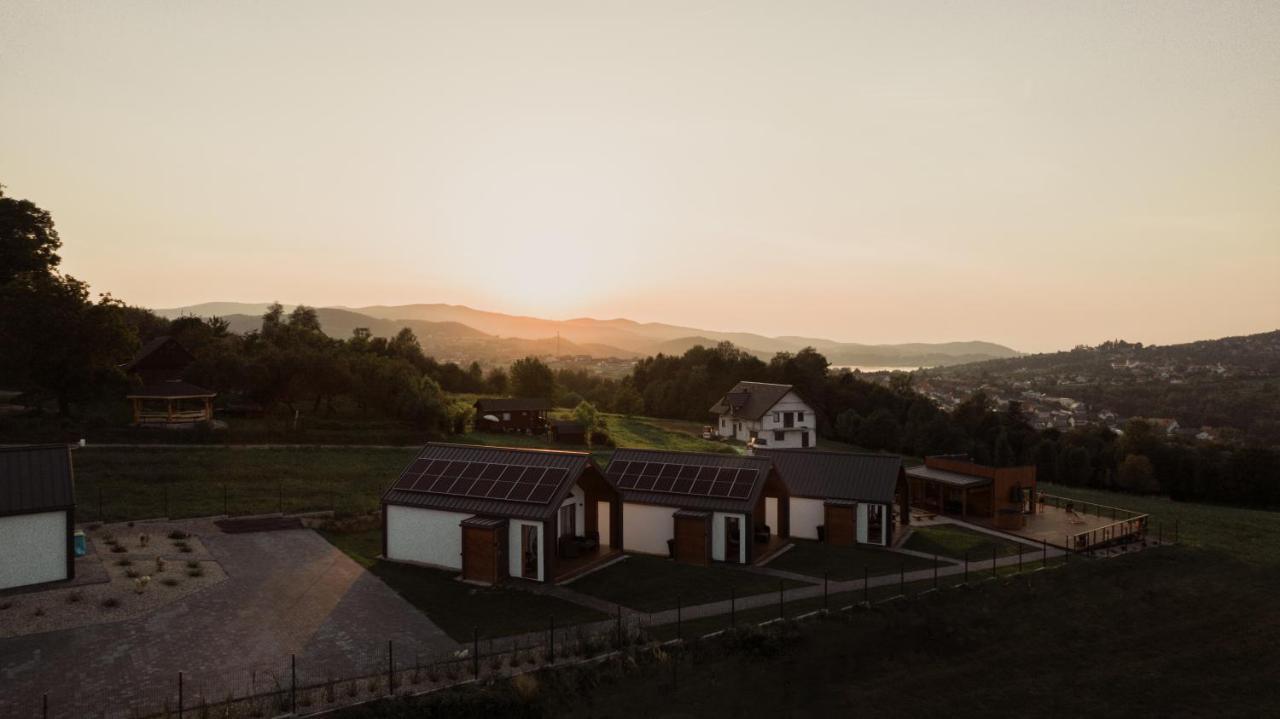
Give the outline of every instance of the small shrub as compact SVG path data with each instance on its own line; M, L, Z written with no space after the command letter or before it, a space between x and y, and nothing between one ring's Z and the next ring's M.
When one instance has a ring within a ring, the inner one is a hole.
M179 582L176 578L171 577L167 577L160 580L161 584L170 587L178 586Z
M372 694L379 694L382 687L382 680L380 675L374 675L368 679L367 686L367 691Z
M359 695L359 689L358 685L356 681L353 680L349 682L348 681L345 691L346 696L353 698Z
M512 679L512 687L523 702L528 703L532 702L538 694L539 686L537 678L531 673L527 673L518 675Z
M111 546L111 552L116 553L122 553L127 552L127 548L120 544L116 544Z
M326 703L332 703L336 700L335 691L335 685L332 678L327 678L322 693L322 700Z
M133 564L132 560L128 558L121 558L115 561L116 566L124 567L128 567Z
M163 572L165 568L165 563L162 557L157 556L155 560L155 571L157 574Z
M195 578L204 576L204 572L203 568L198 567L193 569L188 569L186 573L189 577Z
M188 560L186 563L186 568L190 569L200 568L200 562L196 560Z
M125 571L125 577L132 579L138 579L141 575L139 571L135 569L130 568Z
M82 592L78 591L73 591L67 595L66 599L67 603L73 604L81 602L83 598Z
M101 602L101 606L106 609L112 609L120 606L120 600L114 597L108 597Z
M169 532L167 536L170 540L186 540L189 536L186 532L176 529Z
M440 676L439 668L437 664L433 663L427 670L427 680L433 684L439 682Z
M43 607L38 607L32 614L37 617L41 617L45 616L45 611Z

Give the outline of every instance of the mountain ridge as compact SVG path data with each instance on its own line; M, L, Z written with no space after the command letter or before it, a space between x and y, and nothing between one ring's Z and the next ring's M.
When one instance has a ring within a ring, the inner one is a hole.
M492 346L482 354L491 355L497 345L505 343L511 352L532 342L560 347L558 354L587 354L597 357L630 358L660 353L679 353L696 344L711 344L728 341L765 359L778 352L794 352L811 345L820 351L834 364L910 367L935 366L1021 356L1017 351L996 343L981 341L931 343L867 344L798 336L773 337L747 332L709 330L657 322L640 322L624 318L598 319L587 317L558 320L500 313L443 303L420 303L405 305L388 305L316 307L327 334L345 338L355 326L368 327L375 336L386 336L407 325L422 338L448 339L449 351L476 352L483 343ZM186 314L236 316L235 329L242 332L251 318L264 312L269 303L213 302L155 310L161 316L174 317ZM480 335L467 337L459 325Z

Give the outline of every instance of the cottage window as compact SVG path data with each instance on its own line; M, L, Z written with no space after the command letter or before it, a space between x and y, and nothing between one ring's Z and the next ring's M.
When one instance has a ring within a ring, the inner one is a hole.
M795 420L799 423L803 423L805 420L805 412L801 411L796 412L797 419Z
M783 427L789 428L794 426L793 420L794 416L792 412L783 412Z
M775 441L785 441L785 432L778 430L773 433Z
M570 504L561 507L560 512L560 536L577 536L576 525L576 504Z
M781 423L781 412L773 412L773 420L775 424Z
M511 413L509 412L503 412L502 417L503 421L510 421L511 419Z

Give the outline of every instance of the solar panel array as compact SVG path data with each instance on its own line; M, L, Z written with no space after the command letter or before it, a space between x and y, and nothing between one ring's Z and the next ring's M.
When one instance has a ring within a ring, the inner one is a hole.
M394 489L468 498L535 503L544 503L550 500L569 472L564 469L521 465L445 460L418 459L402 474Z
M609 477L619 489L628 490L660 492L681 495L719 498L746 499L750 497L759 474L757 469L746 469L692 465L673 463L633 461L615 461L608 468Z

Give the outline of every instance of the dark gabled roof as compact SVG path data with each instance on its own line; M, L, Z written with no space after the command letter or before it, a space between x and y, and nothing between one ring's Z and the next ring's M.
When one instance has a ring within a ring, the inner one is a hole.
M67 445L0 447L0 515L24 514L70 508L75 505L72 463Z
M892 503L902 465L901 458L893 455L847 453L811 450L773 449L755 448L755 455L770 459L791 496L821 499L848 500L867 502Z
M756 421L761 418L789 392L794 391L791 385L742 381L736 385L710 408L710 413L715 414L732 413L733 416Z
M617 449L606 469L606 478L618 491L624 502L676 507L680 509L735 512L750 512L758 502L773 468L769 459L731 454L686 452L634 449ZM675 483L669 490L654 490L652 481L629 487L621 480L634 472L636 464L661 466L707 468L718 470L745 470L755 473L754 480L743 496L711 496L704 493L681 492Z
M501 412L549 410L553 407L549 400L538 398L483 398L476 401L474 405L480 412Z
M193 398L216 397L216 392L184 381L176 380L164 380L147 383L130 389L125 398Z
M147 368L150 364L157 363L166 368L184 368L195 360L194 356L179 343L170 336L160 336L153 339L141 347L131 360L123 365L122 369L127 372L131 372Z
M575 484L586 472L602 473L587 452L578 452L438 443L428 443L401 473L398 479L382 498L388 504L462 513L539 520L551 519ZM525 492L504 485L502 477L524 474L520 471L538 475L538 480L524 483ZM546 490L535 489L540 481Z
M973 487L986 485L992 482L991 478L964 474L928 467L923 464L905 469L907 477L939 482L957 487Z

